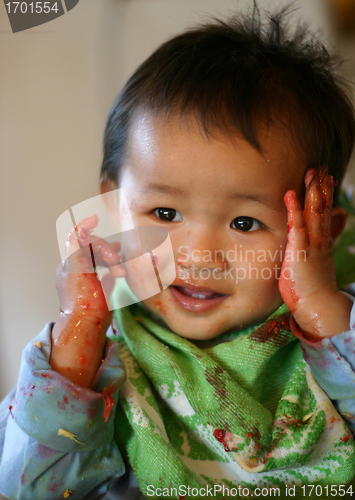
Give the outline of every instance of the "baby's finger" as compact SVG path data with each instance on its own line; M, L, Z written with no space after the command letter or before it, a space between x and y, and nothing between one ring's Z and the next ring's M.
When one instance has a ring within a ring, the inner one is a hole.
M120 257L114 247L117 244L111 244L103 239L97 239L92 241L90 245L92 249L92 255L95 261L95 266L99 265L107 267L114 266L120 263Z
M301 206L296 196L295 190L288 190L284 197L284 201L287 209L288 241L298 249L305 249L309 246L308 234L306 224L303 215Z
M322 235L322 195L320 187L320 183L319 174L317 173L313 182L311 182L314 173L314 169L307 172L305 177L306 191L304 211L304 218L307 224L309 241L311 244L320 242Z
M323 206L323 234L325 237L325 243L328 243L329 239L331 238L330 229L331 216L333 200L334 182L332 175L327 175L323 181L321 186Z
M89 247L87 246L93 230L97 225L99 218L94 214L89 217L79 222L72 230L69 234L66 244L66 249L64 266L64 270L68 272L81 273L93 273L94 271L90 254Z
M126 271L124 267L120 264L116 265L114 265L109 267L109 271L112 277L117 278L123 277L126 275ZM115 242L111 243L112 248L117 252L121 251L121 243L117 241L118 242Z
M91 242L91 236L94 229L98 225L99 219L96 214L92 214L92 215L85 219L84 219L77 224L74 229L76 230L77 235L79 243L81 247L86 246Z
M98 218L94 213L91 216L83 220L76 225L69 234L66 244L66 252L65 256L67 258L86 244L86 239L90 236L93 229L97 226L98 222Z
M113 278L120 278L125 276L126 275L126 271L124 267L123 266L119 264L119 265L110 266L109 268L109 272Z
M117 252L119 252L121 249L121 243L118 241L113 241L115 242L110 242L111 245L113 249Z

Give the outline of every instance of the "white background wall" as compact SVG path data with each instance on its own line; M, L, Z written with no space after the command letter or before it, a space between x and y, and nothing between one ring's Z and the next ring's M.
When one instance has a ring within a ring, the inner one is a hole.
M126 79L140 62L144 60L158 44L187 26L199 21L207 14L224 16L252 4L251 0L240 1L232 0L81 0L77 6L67 14L49 23L18 34L12 34L3 2L0 3L0 149L1 153L0 204L0 397L4 396L16 383L22 349L43 327L45 323L56 319L59 306L55 288L55 274L59 259L55 227L56 218L71 206L96 194L101 158L101 140L106 115L113 100ZM314 29L322 28L327 38L330 33L328 19L324 0L298 0L299 12L294 16L306 18ZM286 5L284 0L260 1L260 5L273 6Z

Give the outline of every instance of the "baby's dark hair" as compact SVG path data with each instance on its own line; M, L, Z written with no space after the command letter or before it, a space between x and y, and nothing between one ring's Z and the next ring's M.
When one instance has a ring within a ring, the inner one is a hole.
M306 26L300 25L289 35L287 18L291 11L290 4L274 15L268 15L268 21L263 23L255 1L252 14L244 17L237 15L225 21L216 19L178 35L160 46L134 73L116 99L109 113L104 136L104 157L101 172L101 178L117 183L121 168L125 160L130 126L137 115L142 112L161 114L167 117L177 113L182 117L194 116L207 135L212 134L214 126L231 136L238 132L258 150L263 151L258 141L257 128L262 123L281 122L289 128L293 142L302 152L308 168L327 169L338 185L334 194L334 202L337 203L338 191L353 150L355 135L354 107L349 96L349 87L336 73L340 58L330 54L324 46L310 34Z

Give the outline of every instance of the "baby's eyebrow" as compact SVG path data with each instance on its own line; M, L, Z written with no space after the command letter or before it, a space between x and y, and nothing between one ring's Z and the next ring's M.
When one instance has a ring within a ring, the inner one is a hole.
M176 195L181 195L186 194L184 190L176 186L169 185L158 183L154 183L150 182L144 186L144 191L151 191L158 192L163 194Z
M242 200L255 201L272 209L278 211L283 211L285 207L283 203L278 203L276 200L265 195L259 194L243 193L239 193L233 192L226 197L230 200L235 200L233 199Z

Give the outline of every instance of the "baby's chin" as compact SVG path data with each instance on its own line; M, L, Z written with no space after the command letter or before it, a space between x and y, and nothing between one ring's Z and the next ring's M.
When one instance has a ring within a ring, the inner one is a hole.
M180 336L189 340L202 341L211 340L216 338L224 334L229 330L225 328L221 329L214 329L210 327L206 331L206 328L196 328L193 330L189 327L184 328L183 325L176 326L172 325L173 326L167 325L173 332Z
M148 299L142 301L143 304L162 321L167 328L178 335L189 340L200 341L209 341L227 333L237 332L246 328L254 326L265 320L271 314L281 305L282 301L281 297L276 296L260 311L256 314L256 308L244 307L244 312L228 304L222 304L212 311L201 313L196 313L182 310L171 297L167 290L166 290Z
M227 322L223 319L215 322L211 321L211 318L190 318L172 317L160 302L158 298L153 305L150 300L141 301L151 312L158 316L161 322L171 331L180 336L189 340L203 341L217 338L219 336L224 334L229 331L237 331L236 327L232 329L225 326Z

